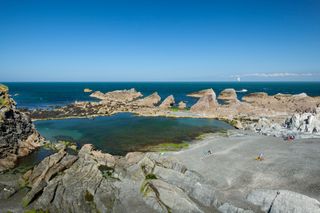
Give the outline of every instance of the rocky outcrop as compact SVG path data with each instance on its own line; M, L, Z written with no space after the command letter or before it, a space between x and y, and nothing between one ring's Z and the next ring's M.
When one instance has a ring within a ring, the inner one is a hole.
M186 107L187 107L185 102L181 101L180 101L178 105L178 108L182 110L186 109Z
M204 96L211 95L213 95L215 100L216 96L216 95L212 88L208 89L206 89L195 92L188 94L186 95L190 97L200 98Z
M15 102L9 97L7 88L3 86L0 86L0 98L1 102L0 109L0 168L0 172L15 166L19 157L22 157L27 155L39 146L42 139L39 134L35 129L33 125L29 116L21 112L15 108Z
M269 135L279 137L286 137L291 134L297 138L316 138L320 137L320 109L319 107L311 111L300 113L295 113L283 121L276 121L271 118L262 117L258 119L259 120L251 123L252 124L247 125L247 129L252 130L265 135Z
M251 93L243 97L242 100L249 103L253 103L259 101L261 99L266 99L268 96L268 94L264 92L258 92L254 93Z
M314 134L319 134L320 136L320 106L313 111L314 112L296 113L294 114L285 121L285 127L291 130L298 132Z
M274 213L286 212L299 213L320 213L320 202L315 199L309 197L301 194L289 191L283 190L254 190L248 195L247 200L255 205L260 206L263 212Z
M171 157L166 157L156 153L129 153L124 157L114 157L110 155L93 150L92 145L84 145L79 152L77 157L62 151L46 158L37 166L32 170L28 171L24 176L27 184L32 188L25 197L23 202L26 206L32 204L33 208L38 209L47 210L54 212L132 212L204 212L203 208L209 211L213 211L219 204L216 198L215 190L209 185L205 183L201 175L189 170L183 165Z
M218 105L216 101L216 99L214 99L212 95L205 95L207 96L202 96L197 102L197 103L192 106L190 110L191 112L200 113L208 113L212 112L216 109Z
M84 91L85 93L89 93L93 91L92 90L88 88L85 88Z
M271 96L270 96L266 93L260 92L258 93L253 93L243 97L242 100L247 103L254 107L267 109L271 111L280 112L290 113L292 114L299 110L301 112L306 111L315 108L319 105L320 101L320 97L312 97L308 96L304 93L295 95L287 94L278 94Z
M171 107L175 104L174 96L172 95L169 96L161 103L159 107L163 109L167 109Z
M211 89L206 89L208 90L201 90L201 91L189 94L188 96L193 97L200 97L196 104L193 105L190 110L191 112L200 113L208 113L212 112L216 109L218 105L215 92Z
M138 92L133 88L129 90L117 90L105 93L105 94L99 91L97 91L91 94L90 97L93 97L101 100L114 101L129 102L141 97L142 97L142 93Z
M224 101L224 103L229 104L239 103L238 102L240 101L237 99L237 95L235 90L233 89L226 89L224 90L219 94L218 99Z
M159 96L157 92L155 92L150 95L144 98L136 100L137 101L132 102L133 106L134 105L140 106L153 107L161 101L161 97Z

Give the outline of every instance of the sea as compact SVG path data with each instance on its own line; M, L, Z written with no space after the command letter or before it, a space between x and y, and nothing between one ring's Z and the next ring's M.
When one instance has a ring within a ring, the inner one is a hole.
M86 143L91 143L98 149L111 154L120 155L124 155L128 152L140 150L144 147L166 143L180 143L191 142L199 136L205 133L211 133L224 131L234 128L224 122L211 119L181 118L151 117L141 117L128 113L121 113L115 115L90 119L83 118L75 119L51 120L34 121L35 126L42 136L54 143L60 140L65 140L73 142L80 146ZM105 82L93 83L87 82L69 83L65 82L47 83L7 83L5 82L13 99L17 102L17 108L24 108L32 109L43 108L49 108L66 105L78 101L99 101L89 96L90 93L85 93L83 89L88 88L94 91L108 92L109 91L134 88L145 96L158 92L162 99L172 94L177 102L181 101L185 101L190 108L198 99L185 96L189 93L204 89L211 88L218 94L224 89L229 88L234 88L237 92L238 98L241 99L244 95L254 92L267 92L270 96L278 93L291 94L305 93L311 96L320 96L320 83L316 82L156 82ZM51 153L46 150L41 149L28 157L31 160L23 162L33 164Z
M154 92L158 92L162 99L163 99L172 94L175 98L176 102L185 101L189 107L196 102L196 99L187 97L186 94L203 89L212 88L218 95L223 89L230 88L234 88L237 92L239 100L246 94L254 92L267 92L270 96L278 93L291 94L305 93L311 96L320 96L320 82L72 82L74 83L67 82L33 83L3 83L9 87L10 93L17 103L17 108L27 108L31 109L38 108L45 108L64 105L72 103L76 101L98 101L94 98L90 98L89 93L84 93L83 89L88 88L94 91L98 91L105 92L122 89L129 89L134 88L145 96L152 94Z

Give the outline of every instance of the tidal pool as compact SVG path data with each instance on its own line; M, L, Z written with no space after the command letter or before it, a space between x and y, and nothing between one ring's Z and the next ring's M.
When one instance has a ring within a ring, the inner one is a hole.
M104 117L97 117L93 119L75 119L53 120L46 120L34 122L37 129L41 135L52 142L60 140L64 140L76 142L80 146L87 143L93 144L96 148L108 153L118 155L123 155L131 151L141 151L143 147L165 143L181 143L186 141L190 141L202 134L223 131L233 128L228 124L224 122L212 119L180 118L152 117L142 117L127 113L121 113L112 116Z

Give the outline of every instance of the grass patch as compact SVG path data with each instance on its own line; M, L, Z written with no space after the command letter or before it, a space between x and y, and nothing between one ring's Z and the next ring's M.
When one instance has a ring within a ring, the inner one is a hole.
M114 168L106 166L107 165L100 165L98 168L100 171L103 177L108 179L119 180L118 176L115 175L118 175L114 173Z
M178 151L182 149L188 148L189 147L189 143L185 142L181 142L183 143L164 143L149 147L149 151L161 152L170 151Z
M172 106L171 108L170 106L170 110L174 112L183 111L189 111L190 109L191 108L187 107L184 109L178 109L180 108L176 106Z

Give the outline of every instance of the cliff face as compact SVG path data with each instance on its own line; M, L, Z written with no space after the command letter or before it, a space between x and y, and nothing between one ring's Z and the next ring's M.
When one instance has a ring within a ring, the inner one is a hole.
M13 168L16 164L18 158L28 155L31 151L40 146L41 137L34 127L29 116L21 112L15 108L15 102L9 97L8 92L8 88L0 84L0 172L10 168Z

